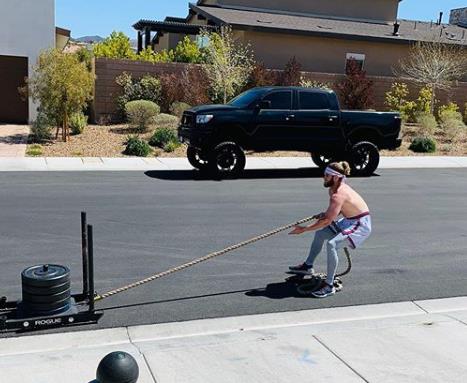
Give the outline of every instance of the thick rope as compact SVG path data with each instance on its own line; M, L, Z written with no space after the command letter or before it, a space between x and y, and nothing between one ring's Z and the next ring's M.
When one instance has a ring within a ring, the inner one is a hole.
M150 282L193 266L219 256L261 240L267 238L298 225L305 223L320 217L315 215L316 216L308 217L296 222L279 228L264 234L231 246L219 251L207 255L203 257L154 275L145 279L108 292L103 294L98 295L95 297L95 301L99 301L120 293L124 292Z

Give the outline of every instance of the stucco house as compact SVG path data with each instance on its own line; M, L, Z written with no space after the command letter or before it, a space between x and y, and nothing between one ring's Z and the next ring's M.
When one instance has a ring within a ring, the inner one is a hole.
M467 47L467 12L463 10L453 10L449 24L442 23L442 15L432 15L435 21L431 22L397 19L400 0L287 0L200 0L195 4L189 4L189 15L185 18L177 18L169 17L162 21L141 20L133 26L138 32L139 50L151 45L156 51L173 47L185 36L195 36L202 26L218 27L224 24L231 25L236 36L243 41L251 44L257 59L271 69L281 69L295 55L305 70L310 72L333 73L340 74L345 72L347 60L353 58L359 61L369 75L380 76L393 76L392 66L407 55L410 45L415 42L440 40L450 44L459 44Z
M22 100L18 92L18 87L24 86L24 79L30 75L32 68L36 63L41 51L55 47L63 50L70 37L70 31L55 26L55 0L1 0L2 7L0 15L0 123L27 123L35 118L37 106L31 100L27 101Z

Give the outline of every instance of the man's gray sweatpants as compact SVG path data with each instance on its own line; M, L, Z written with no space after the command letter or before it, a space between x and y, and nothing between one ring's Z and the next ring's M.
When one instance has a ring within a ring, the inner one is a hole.
M306 263L309 266L313 267L315 260L321 251L324 244L327 240L327 276L326 283L332 286L334 282L335 275L337 271L338 263L338 250L347 247L352 247L350 242L347 236L341 233L337 234L329 227L326 227L316 232Z

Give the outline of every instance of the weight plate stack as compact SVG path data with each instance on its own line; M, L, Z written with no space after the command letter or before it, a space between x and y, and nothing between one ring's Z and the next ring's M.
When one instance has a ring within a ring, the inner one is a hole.
M70 271L67 267L59 265L41 265L29 267L22 272L22 292L23 304L26 310L33 314L42 315L55 314L67 311L70 307L71 303L71 292Z

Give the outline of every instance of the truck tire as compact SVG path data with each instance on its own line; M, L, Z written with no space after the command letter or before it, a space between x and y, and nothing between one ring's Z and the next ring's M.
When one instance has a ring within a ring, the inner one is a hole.
M362 141L357 143L352 147L350 155L350 163L352 171L351 175L358 176L371 176L378 167L380 159L380 155L378 149L376 145L370 142L366 141Z
M234 142L223 142L218 144L210 154L209 163L210 168L218 175L222 177L236 177L244 170L246 163L246 157L242 148Z
M198 149L191 146L188 146L187 151L187 158L190 164L195 168L202 171L205 170L209 169L208 159L208 155L202 151Z
M311 157L314 164L318 166L319 168L324 169L334 160L329 155L317 153L311 153Z

